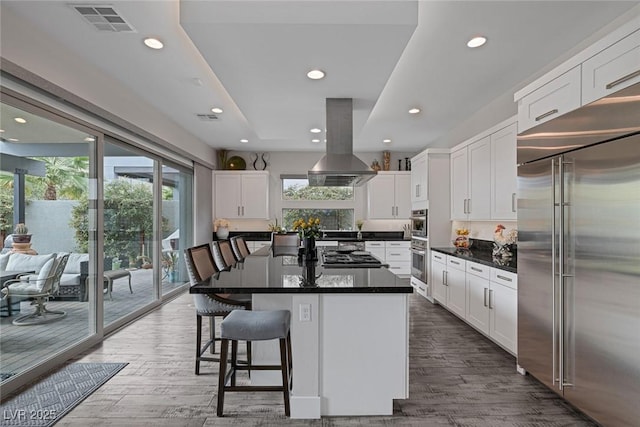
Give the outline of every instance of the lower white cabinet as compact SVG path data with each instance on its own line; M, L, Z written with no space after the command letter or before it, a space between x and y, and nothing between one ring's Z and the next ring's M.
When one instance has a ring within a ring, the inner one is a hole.
M459 316L476 329L487 336L513 354L517 353L517 274L433 251L431 258L431 279L433 298L439 303L453 313Z
M365 249L383 262L389 264L389 270L397 275L411 275L411 262L410 241L365 241Z

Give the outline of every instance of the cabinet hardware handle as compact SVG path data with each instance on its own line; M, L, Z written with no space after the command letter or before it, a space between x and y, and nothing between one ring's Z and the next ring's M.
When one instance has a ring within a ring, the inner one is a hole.
M558 113L558 109L554 109L540 115L535 118L535 121L539 121L551 115Z
M463 207L463 211L465 211L462 213L466 214L468 213L467 210L467 200L469 199L464 199Z
M512 193L512 212L516 212L516 193Z
M484 288L483 292L484 294L483 296L484 298L483 304L486 308L487 306L487 294L488 288Z
M468 214L471 214L472 209L471 208L471 200L470 198L466 200L468 200L467 206L468 208Z
M391 215L393 218L394 214L394 206L390 207L392 208L392 212Z
M452 260L450 260L450 263L457 265L460 265L460 263Z
M513 280L509 278L501 275L497 275L496 277L503 280L510 282Z
M424 291L422 292L426 292L426 289L422 287L418 286L419 290Z
M470 267L471 270L479 272L481 272L484 270L471 266L473 267Z
M241 209L242 213L242 217L243 216L246 214L244 213L245 209L243 205Z
M616 80L612 82L611 82L605 86L606 89L610 89L620 84L625 82L638 76L640 76L640 70L631 73Z
M494 308L492 304L492 300L493 300L492 296L494 291L493 290L489 290L488 306L490 310Z
M419 193L420 195L419 190L420 184L416 184L416 189L415 194L416 192L415 196L418 197L419 197Z
M448 286L447 281L447 271L443 271L442 274L443 272L443 285Z
M237 207L238 216L242 216L240 214L240 206Z

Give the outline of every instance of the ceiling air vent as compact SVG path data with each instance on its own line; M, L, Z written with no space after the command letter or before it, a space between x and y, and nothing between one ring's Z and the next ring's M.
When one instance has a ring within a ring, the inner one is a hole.
M219 118L216 114L208 113L206 114L197 114L197 117L202 121L217 121L220 119Z
M108 32L135 32L134 28L124 20L112 6L106 5L82 5L72 4L71 6L88 22L99 31Z

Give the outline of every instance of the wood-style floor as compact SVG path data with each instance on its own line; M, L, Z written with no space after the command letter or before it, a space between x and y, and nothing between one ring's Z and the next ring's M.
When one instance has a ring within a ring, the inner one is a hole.
M515 370L515 359L442 308L431 304L416 294L411 295L410 399L395 402L394 415L386 417L326 417L320 420L291 420L284 417L280 393L231 393L225 396L225 418L216 418L217 364L209 362L202 366L202 375L194 376L195 315L190 294L185 294L109 337L100 345L81 357L77 361L129 362L128 366L89 397L59 422L57 426L257 426L470 426L595 426L589 420L531 377L518 375Z

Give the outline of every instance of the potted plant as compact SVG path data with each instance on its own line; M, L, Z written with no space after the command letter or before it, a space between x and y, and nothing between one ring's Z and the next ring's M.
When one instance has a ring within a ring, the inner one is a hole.
M229 227L230 223L227 219L221 218L219 218L214 221L214 224L216 235L219 239L224 240L222 239L227 239L229 234Z
M16 243L30 243L31 238L31 234L28 234L28 230L27 226L23 223L18 223L20 224L17 224L14 230L13 238L13 242Z

